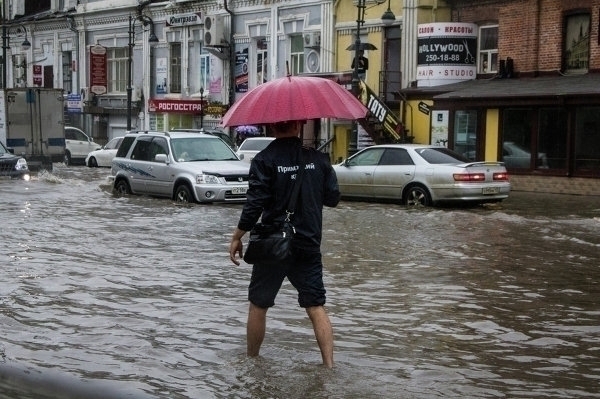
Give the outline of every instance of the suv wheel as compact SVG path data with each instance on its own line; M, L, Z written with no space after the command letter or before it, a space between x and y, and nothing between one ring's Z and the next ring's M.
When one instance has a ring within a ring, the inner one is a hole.
M175 201L178 203L190 203L194 202L191 192L187 185L183 184L182 184L177 187L175 194Z
M127 195L131 193L131 191L129 185L126 181L122 179L116 182L114 188L114 192L119 196Z
M88 167L98 167L97 160L96 161L95 157L91 157L88 162Z
M66 166L70 166L72 164L71 159L71 155L69 151L66 151L64 155L64 157L63 161L65 165Z

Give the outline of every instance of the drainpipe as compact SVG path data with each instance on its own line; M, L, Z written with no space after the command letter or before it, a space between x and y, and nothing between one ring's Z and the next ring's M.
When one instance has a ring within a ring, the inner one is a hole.
M74 47L75 53L76 67L77 65L76 73L77 78L74 82L74 87L72 87L72 93L78 93L80 88L79 73L80 69L79 60L79 31L76 27L73 15L68 15L66 16L70 30L75 33Z
M224 6L225 10L229 13L230 17L230 22L229 53L229 65L230 73L229 71L230 79L228 92L229 98L229 106L232 106L235 101L235 73L234 56L235 52L234 43L234 13L228 8L228 4L227 0L224 0Z

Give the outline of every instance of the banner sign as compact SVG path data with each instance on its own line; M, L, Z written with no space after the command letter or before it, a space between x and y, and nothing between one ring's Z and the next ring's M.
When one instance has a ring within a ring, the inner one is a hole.
M418 25L417 81L436 80L444 80L440 84L447 84L449 79L456 81L476 79L477 34L478 30L477 25L468 23L431 23Z
M107 93L107 52L106 48L100 45L95 45L90 47L90 92L100 95Z
M378 119L382 124L384 132L398 141L402 138L399 133L401 126L398 120L391 110L387 106L368 86L361 82L362 89L366 91L366 106L373 116Z
M205 99L204 101L198 100L184 100L162 99L150 99L148 103L148 108L149 112L164 113L194 114L198 114L202 112L207 103Z

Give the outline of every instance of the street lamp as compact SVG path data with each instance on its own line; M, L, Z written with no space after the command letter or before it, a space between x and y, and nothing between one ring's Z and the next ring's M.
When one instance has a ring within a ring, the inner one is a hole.
M128 60L127 67L128 65L127 84L127 131L131 131L132 107L132 93L133 89L132 84L132 68L133 48L135 44L135 20L138 19L142 22L143 26L150 25L150 33L148 41L150 44L159 42L159 40L154 32L154 23L151 17L141 14L139 14L135 19L130 13L129 18L128 43Z
M199 91L200 91L200 128L203 128L204 110L203 112L204 102L204 89L202 86Z
M360 94L359 60L359 53L361 46L360 31L361 27L364 23L365 7L365 0L358 0L357 6L358 12L355 44L354 65L351 84L352 92L357 98ZM352 134L349 146L349 153L352 154L358 150L358 124L354 121Z
M396 18L394 14L391 10L391 8L390 4L391 0L388 0L388 8L384 13L381 18L382 21L384 25L389 26L393 24L395 22Z
M31 48L31 44L28 40L27 38L27 34L25 26L21 24L19 24L20 26L23 30L25 38L21 45L22 50L25 51L29 50Z

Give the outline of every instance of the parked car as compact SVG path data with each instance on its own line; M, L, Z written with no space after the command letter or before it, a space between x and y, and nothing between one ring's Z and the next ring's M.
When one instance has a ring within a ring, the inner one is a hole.
M173 131L202 133L208 134L219 137L229 145L232 149L236 150L236 145L228 134L221 130L217 129L203 129L205 128L198 129L176 128L171 130Z
M239 160L231 148L220 139L214 136L202 133L178 132L144 132L130 133L125 136L112 162L111 175L109 179L113 181L113 190L117 195L130 194L142 194L160 197L167 197L181 203L196 202L202 203L219 202L245 202L248 185L249 165Z
M100 149L102 146L94 142L93 139L81 130L75 127L69 126L65 126L65 150L64 161L65 165L85 164L85 160L88 154L92 151Z
M470 202L474 203L497 202L507 198L511 188L506 169L502 162L474 162L445 147L429 145L409 144L390 144L367 147L341 163L334 166L337 176L342 197L347 198L388 200L397 201L410 206L430 206L445 202Z
M271 137L249 137L244 140L237 149L236 153L240 159L246 162L250 163L254 156L261 151L267 147L275 138Z
M105 145L99 149L91 152L88 154L85 160L85 164L89 167L111 167L112 163L112 160L115 156L117 152L118 148L122 141L124 137L116 137L111 140Z
M30 173L26 159L20 156L15 155L12 150L6 147L0 141L0 176L10 178L19 178L27 180L30 176L29 173Z

